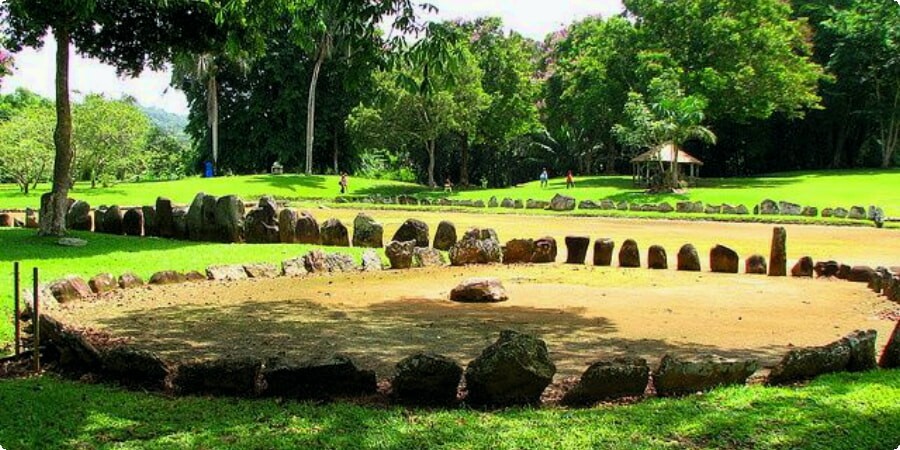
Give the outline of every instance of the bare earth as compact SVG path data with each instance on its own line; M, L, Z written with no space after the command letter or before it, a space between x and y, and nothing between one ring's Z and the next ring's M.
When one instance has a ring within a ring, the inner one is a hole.
M593 360L624 354L646 357L653 365L666 353L691 354L711 352L725 356L757 356L765 366L775 363L789 347L826 344L856 329L877 329L879 353L894 324L888 317L896 316L900 308L868 291L864 284L822 280L578 266L547 265L449 268L221 283L205 282L114 293L96 301L64 306L52 313L65 321L128 338L133 346L155 350L170 358L184 359L249 356L300 361L313 355L343 353L350 356L363 367L375 369L380 377L389 376L396 361L419 351L437 352L467 363L495 340L500 330L508 328L540 335L547 343L561 376L578 375ZM462 280L474 276L499 276L510 294L509 302L485 305L458 304L448 301L449 291ZM736 242L728 224L695 224L699 227L723 229L718 235L724 242ZM671 231L657 242L681 240L683 233ZM492 216L501 234L511 224ZM604 227L603 232L621 236L620 232ZM717 241L717 236L703 236L704 241ZM758 238L761 249L767 238Z

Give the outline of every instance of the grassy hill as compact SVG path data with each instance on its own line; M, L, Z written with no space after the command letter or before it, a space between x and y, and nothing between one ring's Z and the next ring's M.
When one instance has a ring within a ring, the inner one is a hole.
M651 195L632 185L631 178L626 176L601 176L576 178L576 188L567 190L563 179L552 179L548 188L541 188L537 181L516 187L497 189L475 189L449 194L450 198L487 200L493 196L501 198L548 200L558 193L574 196L577 200L600 199L646 203L669 201L691 200L714 204L726 203L734 205L741 204L751 207L765 199L783 200L821 208L858 205L880 205L889 216L900 216L900 169L886 170L825 171L776 174L768 176L703 180L685 194ZM96 206L103 204L137 205L152 204L158 195L168 197L177 203L188 204L198 191L218 196L234 194L250 201L267 194L286 200L333 199L340 195L337 176L268 175L251 175L209 179L191 178L175 181L119 184L108 188L91 189L87 184L78 183L70 196L85 200ZM431 190L424 186L407 183L351 177L349 194L353 196L414 194L420 197L437 198L447 196L442 189ZM37 207L41 193L49 189L49 185L42 185L31 195L23 196L14 185L0 185L0 209Z

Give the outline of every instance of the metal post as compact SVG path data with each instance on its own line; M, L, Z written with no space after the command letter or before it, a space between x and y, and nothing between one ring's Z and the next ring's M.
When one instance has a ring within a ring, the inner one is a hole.
M35 373L40 373L40 317L39 294L39 272L36 266L33 270L33 314L32 318L34 342L33 343L34 367Z
M14 336L14 340L15 356L19 356L21 352L20 341L20 265L18 261L14 263L14 312L13 316L15 333Z

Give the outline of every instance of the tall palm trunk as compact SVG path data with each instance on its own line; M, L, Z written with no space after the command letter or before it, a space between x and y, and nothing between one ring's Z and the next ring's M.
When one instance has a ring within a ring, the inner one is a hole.
M306 162L305 173L308 175L312 175L314 135L315 111L316 93L318 81L322 66L327 54L328 38L325 37L319 46L308 94L306 141Z
M429 157L428 170L428 174L429 186L433 188L437 186L434 178L435 156L435 140L427 140L425 144L426 144L426 149Z
M55 154L53 184L47 204L42 206L40 228L40 235L61 236L66 233L65 218L68 202L68 193L71 183L71 168L74 155L72 145L72 124L71 107L69 95L69 45L70 39L69 30L65 28L58 28L53 31L57 42L56 63L56 108L57 122L54 134Z
M209 126L211 127L212 139L212 156L214 169L217 169L218 165L218 124L219 120L218 113L218 91L217 81L215 75L210 75L208 81L207 91L208 113Z
M469 137L468 133L461 133L462 146L461 149L461 159L460 164L459 185L467 187L470 185L468 167L469 157Z

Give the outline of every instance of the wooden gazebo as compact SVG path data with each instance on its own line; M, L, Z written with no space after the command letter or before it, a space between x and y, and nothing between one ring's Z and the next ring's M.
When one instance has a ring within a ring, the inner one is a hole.
M677 162L680 173L680 179L684 180L691 184L699 175L700 168L704 163L672 143L667 143L632 158L631 162L633 166L633 181L635 185L646 186L656 177L662 176L661 171L666 171L670 169L677 153Z

